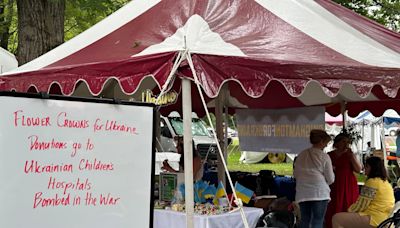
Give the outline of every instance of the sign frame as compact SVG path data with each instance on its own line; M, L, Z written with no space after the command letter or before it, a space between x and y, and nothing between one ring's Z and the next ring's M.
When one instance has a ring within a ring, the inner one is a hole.
M134 101L129 101L116 99L100 98L90 98L73 96L54 95L50 95L47 93L42 92L38 93L24 93L4 91L0 91L0 97L11 97L32 99L43 100L47 100L70 101L74 102L95 103L108 104L128 106L143 106L148 107L152 109L152 123L151 136L152 134L151 148L152 152L151 157L151 171L150 178L151 176L150 185L150 200L149 223L149 227L153 227L154 197L154 192L155 170L155 153L156 143L155 139L156 135L156 105L151 103L138 102Z

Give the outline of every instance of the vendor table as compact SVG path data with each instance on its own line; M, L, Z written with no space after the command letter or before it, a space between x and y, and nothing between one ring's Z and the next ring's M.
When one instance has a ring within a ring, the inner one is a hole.
M219 227L240 228L244 227L239 210L234 212L215 215L194 215L194 228L215 228ZM154 209L154 228L165 228L167 227L182 228L186 227L186 214L183 212L179 212L167 210ZM244 209L248 223L250 228L254 228L256 225L258 220L263 213L263 209L249 207L245 207Z

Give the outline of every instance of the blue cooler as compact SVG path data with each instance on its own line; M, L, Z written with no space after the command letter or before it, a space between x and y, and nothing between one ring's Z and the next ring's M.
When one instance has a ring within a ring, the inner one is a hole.
M274 180L275 182L275 187L276 187L275 191L278 198L281 197L285 197L291 201L294 201L295 199L295 189L296 183L294 178L290 176L276 176Z

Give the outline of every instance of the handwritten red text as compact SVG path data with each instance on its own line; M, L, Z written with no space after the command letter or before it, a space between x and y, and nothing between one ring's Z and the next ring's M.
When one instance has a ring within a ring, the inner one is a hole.
M32 135L27 138L30 139L30 151L35 150L39 150L58 149L65 149L67 148L67 144L66 142L56 141L54 138L50 141L39 141L39 137L36 135Z
M97 160L96 158L93 160L85 159L81 159L79 165L79 170L100 171L110 171L114 170L113 163L104 163L99 160Z
M67 113L65 112L60 112L57 117L57 125L58 127L73 128L88 128L89 126L89 121L87 120L76 120L68 119L67 117Z
M23 115L23 110L18 110L14 112L14 126L17 127L21 126L24 127L44 126L43 127L51 126L50 121L50 117L32 117Z
M58 173L65 172L72 173L73 171L73 165L71 164L62 164L64 163L58 164L52 164L54 163L48 164L41 164L37 161L33 160L29 161L26 161L25 164L24 168L24 172L28 174L29 173L38 173L36 174L45 173Z
M77 178L77 180L73 182L63 181L56 180L56 178L54 177L50 177L48 183L48 187L46 188L54 190L55 189L63 189L63 193L65 194L68 192L66 191L75 190L91 190L92 186L92 183L88 181L90 180L87 178L83 180L79 178Z

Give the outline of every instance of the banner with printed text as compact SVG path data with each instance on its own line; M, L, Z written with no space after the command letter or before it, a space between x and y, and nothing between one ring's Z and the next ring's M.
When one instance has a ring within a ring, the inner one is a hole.
M280 109L275 110L263 109L245 109L237 111L237 126L241 150L244 151L265 152L280 153L288 153L295 154L299 153L306 148L310 146L309 139L309 132L313 129L320 129L324 130L324 126L325 122L324 115L325 110L324 107L301 107L303 108Z

